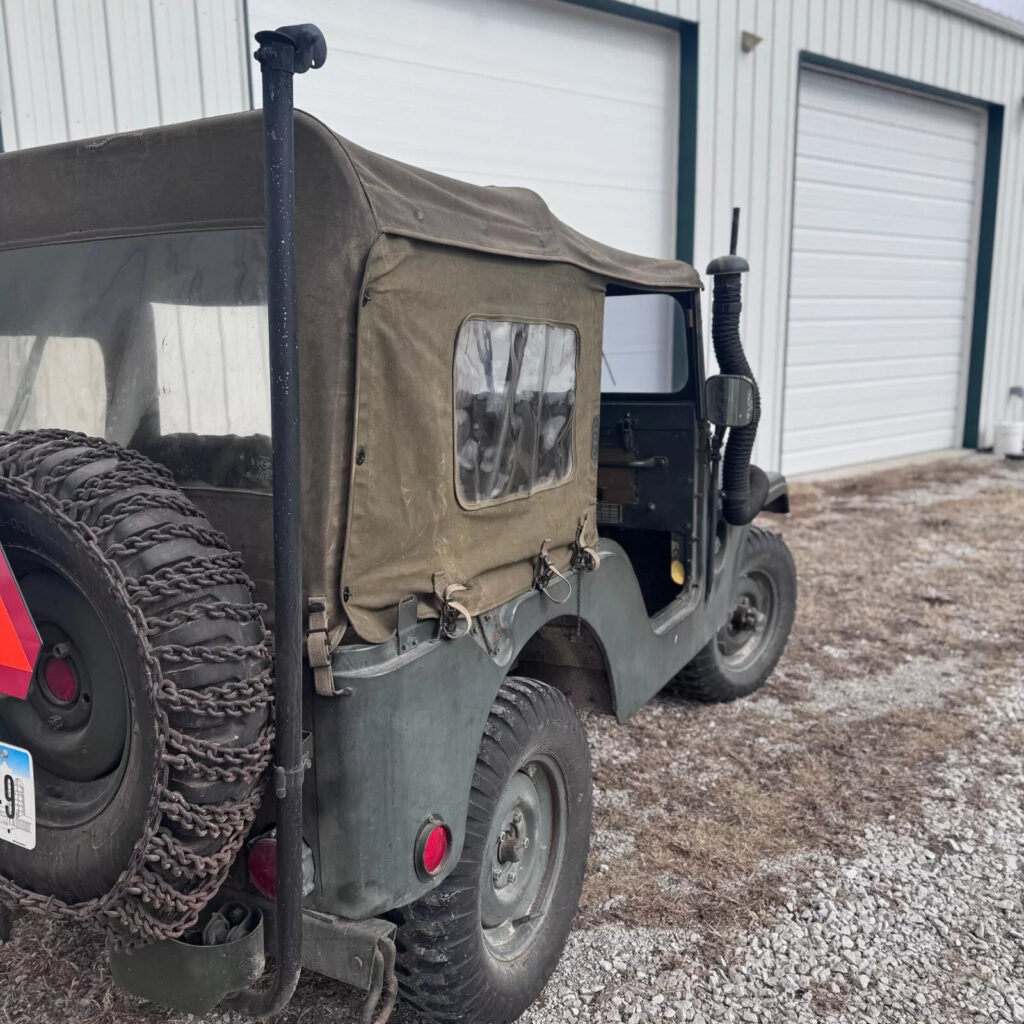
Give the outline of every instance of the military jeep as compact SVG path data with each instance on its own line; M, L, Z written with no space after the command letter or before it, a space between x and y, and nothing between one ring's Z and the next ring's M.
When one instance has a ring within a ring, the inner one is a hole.
M590 763L580 707L628 717L669 683L705 701L733 700L764 684L782 653L794 618L795 569L781 538L750 525L759 511L788 512L786 481L750 465L760 399L739 339L741 257L714 260L713 344L722 375L705 379L699 275L688 264L621 253L571 230L528 190L470 186L366 151L292 108L292 75L321 65L327 49L313 26L259 33L264 110L0 156L0 774L0 931L28 911L89 923L106 933L115 980L134 994L199 1014L218 1004L263 1017L287 1004L303 966L366 991L366 1018L385 1019L398 994L438 1021L507 1022L516 1019L546 984L568 936L584 878L591 819ZM611 337L665 352L658 393L601 392ZM273 983L256 988L266 951L277 961Z

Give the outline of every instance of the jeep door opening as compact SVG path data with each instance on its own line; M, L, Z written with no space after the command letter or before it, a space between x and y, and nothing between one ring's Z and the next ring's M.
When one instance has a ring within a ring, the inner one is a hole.
M705 378L699 274L689 265L612 250L562 224L532 191L470 185L368 153L292 107L292 76L325 62L324 38L310 25L258 33L264 110L0 155L0 542L15 586L0 589L8 611L30 616L41 647L27 692L0 695L0 776L24 761L35 807L0 817L0 930L19 912L53 913L105 932L116 982L137 995L196 1014L220 1004L259 1017L284 1008L304 967L365 991L367 1018L386 1019L397 993L434 1020L512 1022L536 998L557 964L579 902L591 830L591 767L580 707L628 717L670 682L702 701L734 700L762 686L782 654L794 619L797 575L781 537L750 525L759 511L788 512L786 480L750 465L761 402L739 336L742 273L735 217L731 253L713 261L712 343L722 375ZM664 388L656 394L601 391L605 344L612 335L664 348ZM267 953L277 961L274 984L255 990Z

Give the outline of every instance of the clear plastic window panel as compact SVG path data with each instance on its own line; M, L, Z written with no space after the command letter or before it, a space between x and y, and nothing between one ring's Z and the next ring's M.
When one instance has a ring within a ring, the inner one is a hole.
M267 491L271 484L270 400L264 242L257 231L221 230L55 244L0 253L0 431L57 427L102 437L136 449L167 465L180 482Z
M685 310L673 296L666 294L627 294L610 296L605 301L602 356L602 392L633 393L674 393L685 387L688 379L689 362Z
M548 323L532 323L475 318L464 322L456 343L455 419L457 456L457 482L460 499L467 505L489 504L530 494L566 481L573 471L573 440L578 332L570 326Z

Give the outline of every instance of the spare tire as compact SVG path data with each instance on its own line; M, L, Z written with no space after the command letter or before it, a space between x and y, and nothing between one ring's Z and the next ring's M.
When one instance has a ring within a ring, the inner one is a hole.
M44 643L26 700L0 699L0 740L30 749L36 773L37 842L31 851L0 842L0 900L13 908L61 914L101 925L121 949L183 934L221 886L257 812L273 740L271 672L261 614L239 556L177 487L169 471L130 449L65 431L50 430L0 435L0 540Z

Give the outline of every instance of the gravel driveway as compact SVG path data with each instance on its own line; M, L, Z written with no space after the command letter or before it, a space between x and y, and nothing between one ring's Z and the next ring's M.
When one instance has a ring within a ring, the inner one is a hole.
M624 726L590 715L596 790L595 834L589 872L575 932L558 971L525 1024L561 1024L573 1020L636 1024L645 1021L1024 1021L1024 569L1024 468L980 455L794 489L794 514L764 523L786 535L800 573L800 608L792 642L772 682L762 693L739 704L705 708L666 693ZM181 1020L112 991L97 940L74 927L22 920L13 943L0 952L0 1021L175 1022ZM345 988L308 975L283 1020L331 1023L356 1020L357 1003ZM399 1009L395 1021L412 1024L415 1015Z

